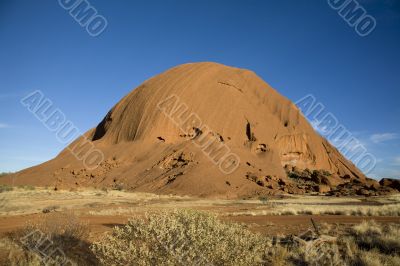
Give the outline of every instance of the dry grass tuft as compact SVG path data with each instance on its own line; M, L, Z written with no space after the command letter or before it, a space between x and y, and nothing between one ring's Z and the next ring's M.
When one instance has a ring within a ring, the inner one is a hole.
M358 246L364 249L370 250L375 249L382 253L387 254L400 254L400 227L397 225L390 225L382 226L378 224L374 221L363 221L360 225L354 226L351 232Z
M33 262L40 262L36 265L60 265L60 261L66 262L67 261L80 265L92 265L98 261L94 256L89 248L90 245L88 241L89 233L87 225L79 221L78 217L70 213L51 213L43 216L38 222L29 224L22 229L9 234L7 238L3 238L0 242L4 243L1 250L7 254L6 265L35 265Z
M231 216L237 216L246 215L250 216L267 215L336 215L359 216L400 216L400 204L394 204L379 206L354 206L332 205L308 204L310 205L294 204L290 204L274 205L272 204L266 209L251 210L242 212L235 212L228 214Z

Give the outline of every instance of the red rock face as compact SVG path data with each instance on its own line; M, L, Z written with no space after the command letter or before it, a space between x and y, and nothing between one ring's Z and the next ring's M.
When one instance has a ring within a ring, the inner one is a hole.
M119 185L132 190L162 193L173 193L206 196L240 197L245 195L268 194L285 192L296 193L304 193L312 187L314 191L327 192L337 185L356 179L363 183L367 182L365 176L322 137L316 133L294 104L271 87L251 71L226 66L214 63L195 63L178 66L148 80L127 95L113 107L97 127L84 134L105 156L105 161L95 170L83 170L82 163L73 156L68 148L51 161L18 173L16 182L64 186L94 186L98 187ZM324 170L330 175L322 179L299 181L287 177L288 169ZM229 173L220 170L223 166L221 160L229 153L235 155L237 167ZM71 145L82 142L81 138ZM79 173L74 175L71 171Z

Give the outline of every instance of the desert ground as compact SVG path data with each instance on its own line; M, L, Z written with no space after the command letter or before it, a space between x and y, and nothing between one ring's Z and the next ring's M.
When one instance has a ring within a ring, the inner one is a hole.
M16 232L20 232L33 224L39 224L54 217L60 217L64 220L72 217L85 226L87 233L87 242L93 243L102 239L105 235L110 234L115 227L122 227L131 219L143 218L152 213L165 212L172 212L178 210L197 210L201 212L212 213L222 222L239 224L252 232L272 239L293 236L300 236L310 232L320 234L319 229L336 227L342 231L367 222L371 222L380 226L400 226L400 194L372 197L331 197L320 195L299 196L295 195L285 195L247 199L230 200L226 199L208 199L185 196L169 195L156 195L156 194L103 189L55 190L50 188L26 186L14 187L7 187L3 186L0 195L1 204L0 219L0 235L2 239L6 239ZM9 256L3 245L3 256Z
M369 178L315 130L296 105L265 82L252 71L210 62L201 62L179 65L151 78L122 98L104 117L100 123L72 142L52 160L0 178L0 265L236 265L400 265L400 184L398 180L384 178L380 182ZM42 93L33 93L28 97L31 109L39 110L34 99L43 99ZM88 166L89 158L98 158ZM91 157L92 151L97 151L97 157Z

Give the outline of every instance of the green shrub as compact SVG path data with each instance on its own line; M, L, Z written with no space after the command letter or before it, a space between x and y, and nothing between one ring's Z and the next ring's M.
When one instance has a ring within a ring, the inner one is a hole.
M12 186L8 185L0 185L0 193L4 192L11 191L14 189Z
M260 196L258 199L264 204L266 204L268 201L268 197L264 196Z
M261 264L267 243L266 239L249 231L239 224L229 224L223 223L214 215L191 210L180 210L171 212L163 212L146 215L146 219L134 219L129 221L127 225L114 228L113 232L92 245L91 249L104 265L191 265L195 264L202 265L257 265Z
M124 190L124 186L121 184L114 184L113 187L114 190L123 191Z
M35 187L31 185L21 185L19 186L18 187L18 188L26 190L35 190Z
M10 172L1 172L0 175L0 177L6 176L12 173Z
M28 190L35 190L35 187L31 185L27 185L23 187L25 188L23 189Z

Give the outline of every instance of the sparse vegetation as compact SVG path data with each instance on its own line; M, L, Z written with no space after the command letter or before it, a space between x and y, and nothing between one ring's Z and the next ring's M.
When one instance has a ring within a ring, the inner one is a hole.
M116 227L111 234L106 236L100 241L93 244L92 250L104 265L190 265L196 263L203 265L209 264L216 265L253 265L260 264L263 257L263 252L265 248L265 238L252 233L239 224L227 224L220 222L215 215L189 210L182 210L170 212L162 212L148 215L145 219L133 219L125 226L120 228Z
M123 191L124 189L124 188L123 184L120 184L118 183L113 185L113 189L119 191Z
M12 172L1 172L0 175L0 177L2 177L6 176L10 174L12 174Z
M230 213L229 215L235 216L246 215L250 216L265 215L341 215L364 216L400 216L400 204L395 204L379 206L350 206L336 205L322 206L319 204L311 204L305 205L299 204L295 204L275 205L271 204L268 209L260 210L253 210L237 212Z
M0 185L0 193L3 192L13 191L15 188L27 190L35 190L35 187L30 185L20 186L16 186L16 187L9 185Z
M0 185L0 193L4 192L11 191L14 189L13 186L5 185Z
M94 265L97 261L90 249L88 240L89 232L87 225L79 221L78 217L71 213L55 213L44 216L39 222L31 223L22 229L8 235L8 237L1 240L1 251L7 253L6 261L4 265L60 265L59 262L68 260L79 265ZM57 253L57 257L52 255ZM43 251L40 247L45 248Z
M335 224L319 224L319 235L313 229L297 236L283 236L271 238L250 232L245 226L222 222L213 214L191 210L176 210L171 212L158 212L147 215L143 218L132 218L125 226L115 227L111 233L107 233L99 240L91 245L87 241L89 232L86 225L78 221L76 216L69 214L49 214L39 223L35 223L0 240L0 252L6 255L1 262L7 265L42 265L43 255L21 243L21 239L36 229L45 233L56 247L60 248L70 261L79 265L236 265L354 265L367 266L380 265L395 266L400 265L400 224L379 224L373 221L365 221L350 228ZM33 237L28 239L33 246L39 239Z
M93 245L92 249L104 265L129 265L133 264L142 265L189 265L193 263L219 265L366 265L399 265L400 259L400 225L379 225L373 221L365 222L352 228L345 230L337 226L333 227L326 224L321 226L321 235L317 235L313 232L296 237L291 236L274 239L251 233L245 228L239 225L230 225L219 222L216 217L205 213L190 211L176 211L172 213L153 214L145 220L138 219L132 220L124 227L114 229L113 233Z
M367 265L365 266L374 265L400 265L400 225L397 224L381 225L373 221L365 221L360 224L353 227L345 233L338 237L338 246L346 252L343 255L345 262L351 265Z
M311 185L315 184L319 184L330 185L329 177L331 176L331 172L322 169L320 170L312 170L312 171L308 169L300 170L295 167L291 170L287 170L287 173L288 177L293 179L297 181L298 182L302 182L302 183Z
M354 237L355 235L355 240L358 246L368 250L375 249L382 253L387 254L395 254L400 252L400 227L391 225L383 227L373 221L363 221L362 223L353 227L351 232Z
M260 203L266 204L268 202L268 198L264 196L260 196L262 197L259 197L259 200L262 202Z
M274 238L253 233L248 230L259 228L249 224L248 228L237 224L225 223L220 220L230 219L225 217L219 219L216 215L190 210L170 211L175 208L183 209L200 207L205 209L212 208L221 216L227 215L227 211L219 212L220 208L229 207L230 215L260 215L333 214L365 216L390 215L399 217L400 201L399 195L367 198L312 196L287 196L280 198L269 196L267 200L262 196L252 200L214 200L196 199L167 195L160 195L112 190L107 192L100 190L78 190L74 192L66 190L55 191L38 188L33 191L20 187L14 187L14 191L6 191L0 194L10 202L3 211L3 215L14 215L34 213L42 218L32 221L26 228L0 240L0 255L8 260L3 263L0 257L0 265L42 265L40 253L27 248L18 241L24 233L35 228L42 230L51 236L54 243L62 242L61 247L70 260L80 265L107 265L148 265L189 264L204 254L215 265L399 265L399 225L386 225L370 222L364 222L352 228L342 225L324 225L318 224L320 235L314 233L294 236L279 235ZM132 220L126 225L115 229L106 235L88 238L88 227L80 227L78 218L71 214L63 214L66 208L80 212L86 208L86 213L95 216L133 216ZM75 237L67 238L74 226L78 232ZM275 224L267 230L274 230L279 225ZM144 218L143 212L153 213ZM162 249L164 243L171 249ZM180 256L184 258L184 263L180 263ZM158 214L157 210L166 210ZM201 259L198 264L203 265ZM43 211L47 214L38 214Z
M19 186L17 187L25 190L35 190L35 187L31 185L21 185L23 186Z

